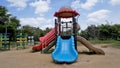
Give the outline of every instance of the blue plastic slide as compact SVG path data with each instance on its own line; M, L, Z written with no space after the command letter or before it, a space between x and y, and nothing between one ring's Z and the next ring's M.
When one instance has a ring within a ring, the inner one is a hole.
M52 56L53 60L60 63L64 62L68 63L75 62L76 61L78 57L78 53L75 48L74 39L74 38L72 35L70 39L62 39L59 35L57 39L56 49L53 51Z

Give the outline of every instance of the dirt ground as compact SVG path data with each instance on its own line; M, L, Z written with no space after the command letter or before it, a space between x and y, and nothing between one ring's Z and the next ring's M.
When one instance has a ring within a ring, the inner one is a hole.
M89 50L83 46L78 46L79 56L78 60L77 61L77 62L70 64L55 64L52 59L51 56L51 54L41 54L41 52L31 53L30 50L31 52L31 47L27 48L29 49L19 50L13 49L9 51L4 51L0 52L0 68L120 68L120 49L109 47L109 45L103 44L99 44L94 45L95 47L100 48L104 50L106 54L104 55L92 55L84 53L85 52Z

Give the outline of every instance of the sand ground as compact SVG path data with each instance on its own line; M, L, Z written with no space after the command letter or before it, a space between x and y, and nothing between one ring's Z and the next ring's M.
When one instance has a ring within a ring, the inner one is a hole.
M31 53L30 50L31 52L31 47L27 48L28 49L20 50L12 49L9 51L4 51L0 52L0 68L120 68L120 49L109 47L109 45L103 44L97 44L93 46L100 48L104 50L106 54L104 55L90 55L85 53L81 53L84 51L84 52L89 50L83 46L78 46L78 51L80 52L79 57L77 61L77 62L70 64L55 64L52 59L51 56L51 54L41 54L41 52ZM105 46L104 48L102 47Z

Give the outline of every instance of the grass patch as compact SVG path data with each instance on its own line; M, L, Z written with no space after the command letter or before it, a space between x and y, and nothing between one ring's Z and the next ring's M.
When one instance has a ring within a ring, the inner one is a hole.
M114 47L120 48L120 41L114 40L88 40L93 44L109 44L113 46Z

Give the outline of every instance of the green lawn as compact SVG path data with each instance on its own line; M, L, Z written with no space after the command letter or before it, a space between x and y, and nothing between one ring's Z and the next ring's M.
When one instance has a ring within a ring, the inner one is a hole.
M113 47L117 47L120 48L120 41L114 40L88 40L93 44L109 44L113 46Z

